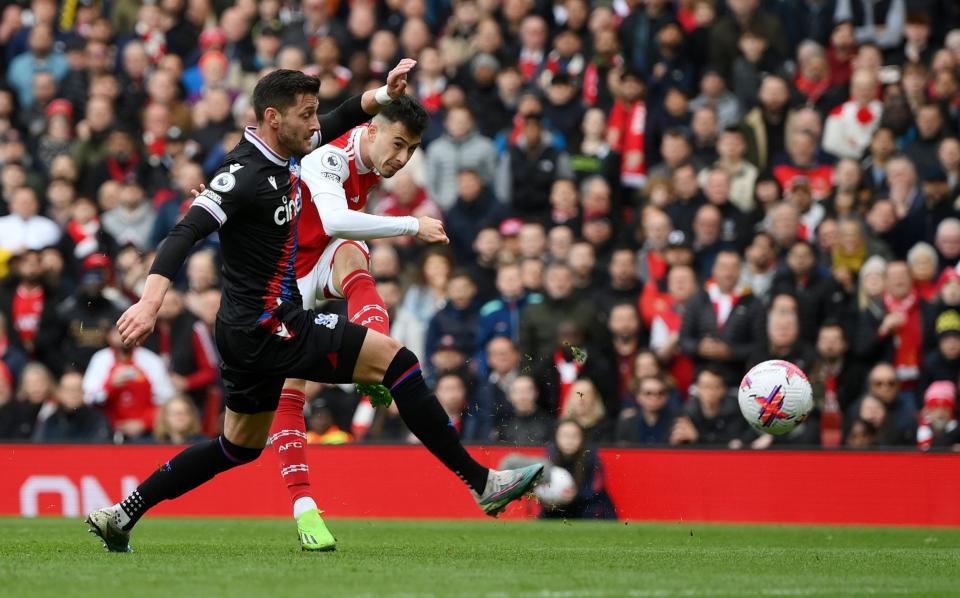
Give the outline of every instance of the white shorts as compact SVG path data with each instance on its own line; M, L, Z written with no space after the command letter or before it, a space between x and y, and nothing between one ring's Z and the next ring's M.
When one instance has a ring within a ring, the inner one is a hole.
M344 299L343 295L335 288L333 277L333 265L337 250L346 245L356 245L369 260L369 250L366 244L362 241L339 239L332 239L324 250L318 261L309 273L303 277L298 279L297 283L303 300L303 307L307 310L315 308L318 302L328 299L335 298Z

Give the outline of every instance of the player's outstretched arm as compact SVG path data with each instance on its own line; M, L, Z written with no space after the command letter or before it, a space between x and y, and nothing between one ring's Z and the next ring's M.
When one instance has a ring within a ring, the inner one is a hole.
M195 204L172 230L158 248L154 262L146 281L143 293L139 301L125 311L118 321L118 330L125 345L134 346L141 344L154 329L159 309L165 295L173 279L186 259L193 245L219 228L219 221L204 208Z
M319 116L321 143L338 138L354 127L360 125L379 113L380 109L406 93L408 73L416 66L417 62L412 59L406 58L401 60L395 68L388 73L386 85L374 90L349 98L331 112Z

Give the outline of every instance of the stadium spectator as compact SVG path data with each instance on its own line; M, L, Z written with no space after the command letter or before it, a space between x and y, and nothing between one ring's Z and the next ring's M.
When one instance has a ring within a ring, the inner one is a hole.
M524 445L544 445L551 439L556 420L538 406L538 391L535 381L529 375L522 375L513 379L506 396L508 402L507 413L502 416L502 420L497 427L497 440L501 443L519 446Z
M66 75L68 68L67 60L63 53L56 48L53 28L48 23L40 23L29 29L28 44L29 50L18 55L10 61L7 71L7 81L17 94L18 100L21 106L29 106L33 99L34 82L37 75L44 73L50 73L58 82Z
M604 404L611 402L607 397L602 397L597 387L590 379L580 378L572 384L565 400L561 402L560 416L564 419L570 419L576 421L583 430L586 441L592 444L607 443L613 440L613 422L608 416Z
M862 359L873 360L882 359L890 361L896 369L897 379L911 388L918 382L923 346L923 329L921 318L922 300L914 287L906 262L891 262L886 269L884 290L879 302L873 302L869 308L860 312L855 353Z
M153 429L152 438L154 442L166 444L190 444L203 439L199 414L196 406L191 399L180 395L174 395L159 407L156 414L156 423Z
M35 192L32 188L24 186L16 189L7 197L7 206L10 214L0 218L0 249L16 254L28 249L37 250L56 245L61 236L61 231L55 222L39 213L40 207L39 201Z
M772 73L763 78L756 96L758 105L746 114L741 125L747 140L747 160L762 170L768 167L774 158L784 152L788 122L793 114L789 107L789 85L784 79Z
M315 398L308 403L305 410L307 442L308 444L337 445L353 442L352 436L347 432L339 428L334 419L334 415L329 401L321 396Z
M508 337L495 336L485 345L485 359L488 370L480 373L478 384L471 397L467 407L462 436L465 440L486 441L493 438L498 428L503 422L509 410L507 395L514 381L520 374L529 375L532 371L532 358L527 358L521 370L521 357L514 344Z
M33 441L49 443L104 443L111 441L111 431L108 420L96 409L84 404L84 395L82 385L82 374L75 372L68 372L61 377L56 392L56 404L49 409L41 409L33 436Z
M641 348L641 324L636 301L615 304L610 310L606 326L610 339L610 345L603 355L604 360L611 364L611 369L615 369L617 378L616 393L617 402L630 393L633 380L634 364Z
M791 246L787 255L786 266L775 278L771 291L773 295L784 293L795 296L799 306L799 317L802 322L811 324L803 327L803 338L809 343L814 343L817 330L830 314L843 312L844 297L834 279L823 274L817 267L815 249L811 243L804 241L797 241Z
M935 320L936 348L925 355L921 372L919 392L923 392L935 382L941 380L954 381L960 379L960 312L954 309L949 309L940 313Z
M106 346L108 331L112 329L126 304L106 285L110 277L109 262L100 254L93 254L85 260L85 267L76 292L57 306L56 326L51 327L49 341L45 343L46 362L56 371L72 367L84 371L94 353Z
M444 249L431 249L424 253L420 261L419 274L412 286L407 289L402 306L407 311L422 322L428 322L443 306L447 298L447 291L448 281L453 270L454 260Z
M495 180L497 161L496 151L492 142L477 131L473 114L467 106L457 106L447 112L444 122L444 135L432 142L427 152L427 181L431 199L445 210L450 209L457 200L459 193L458 175L465 169L478 174L483 187L492 187Z
M829 322L820 327L816 347L817 354L812 367L808 372L815 399L822 397L822 404L817 405L820 415L820 444L826 447L838 447L842 441L843 415L859 397L862 391L863 379L861 366L857 361L850 358L843 325Z
M508 337L515 344L519 342L520 332L520 324L527 307L539 303L544 299L541 294L527 292L523 286L519 264L505 264L497 270L497 287L499 297L481 306L477 332L477 343L479 352L483 353L490 340L498 335ZM485 360L481 355L479 359L480 371L484 372Z
M219 358L211 334L203 322L186 310L182 294L176 290L171 290L165 296L158 315L158 319L154 334L145 346L163 359L169 369L171 382L176 392L186 394L193 401L196 408L203 408L207 399L209 389L219 383Z
M162 359L158 355L143 347L129 349L122 344L119 333L114 327L106 334L109 346L94 354L84 375L83 386L86 404L97 405L107 417L115 431L127 440L139 439L153 430L158 409L174 395L174 389Z
M456 175L456 199L446 212L445 227L451 240L451 246L459 263L465 263L476 257L480 232L487 227L495 230L500 221L506 216L506 209L493 193L491 185L485 183L477 171L463 167Z
M500 200L506 203L520 216L530 218L545 218L549 213L549 195L552 184L558 178L568 178L572 176L568 155L550 145L549 134L543 126L543 114L539 110L521 114L523 124L522 133L515 143L511 143L505 156L501 159L496 182L496 191Z
M698 368L710 365L721 372L728 384L736 385L742 376L745 361L763 336L762 303L750 294L741 295L736 288L741 268L739 255L732 251L723 251L717 257L712 280L686 303L680 335L680 350L693 359Z
M574 323L581 330L589 330L594 321L595 315L589 304L578 297L574 292L573 272L567 263L559 262L549 265L546 271L543 300L527 308L524 312L524 317L521 322L519 347L521 352L539 360L549 356L556 343L557 331L561 322L568 321Z
M617 422L615 438L618 443L649 445L663 445L667 443L675 415L668 403L668 388L663 380L654 375L640 378L635 396L636 407L622 411Z
M671 445L688 444L740 448L753 433L746 431L746 423L740 413L734 390L725 383L723 373L709 367L701 370L697 376L695 396L687 404L683 414L676 418L668 440Z
M957 388L955 382L943 380L933 383L926 391L924 397L924 405L920 415L917 433L917 446L922 450L929 450L933 448L948 448L957 450L960 439L960 427L957 422L956 411Z
M444 338L451 337L453 344L466 350L468 356L473 354L477 339L476 334L479 317L480 307L476 298L476 285L467 273L460 271L453 274L447 283L447 295L449 299L445 306L436 313L431 320L427 330L426 343L426 351L428 358L432 360L433 355Z
M784 311L771 309L766 318L766 344L753 352L746 360L748 366L772 359L778 359L788 361L795 364L804 371L808 371L814 365L814 353L812 347L802 340L800 333L800 316L794 311Z
M554 441L548 445L547 454L551 463L568 471L573 478L576 491L571 501L561 507L546 509L541 513L541 518L615 519L616 515L615 507L605 488L605 475L597 452L593 450L582 427L573 420L563 420L558 424L554 437Z

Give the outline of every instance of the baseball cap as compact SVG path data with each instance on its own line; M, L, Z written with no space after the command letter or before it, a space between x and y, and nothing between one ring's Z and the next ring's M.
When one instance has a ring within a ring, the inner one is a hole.
M522 219L516 218L508 218L501 222L499 229L500 234L504 237L512 237L518 235L523 225Z
M55 115L63 115L72 120L74 112L72 104L66 99L59 98L50 101L45 110L45 114L47 118L51 118Z
M456 336L449 334L442 336L435 351L450 350L466 354L468 352L458 342Z
M949 282L960 282L960 271L953 267L948 267L942 272L937 281L936 286L937 293Z
M957 387L953 382L945 380L941 380L932 383L927 389L924 395L924 407L946 407L954 410L956 404L956 397Z
M226 45L226 35L222 30L216 27L211 27L202 32L199 37L199 43L202 49L206 50L214 46L221 48Z
M942 312L936 319L935 326L938 340L951 335L960 336L960 313L953 309Z

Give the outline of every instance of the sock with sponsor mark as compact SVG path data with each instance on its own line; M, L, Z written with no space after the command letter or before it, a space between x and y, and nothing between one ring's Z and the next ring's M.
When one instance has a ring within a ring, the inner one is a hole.
M366 270L360 269L352 272L345 276L341 286L347 302L349 320L354 323L389 336L390 323L386 307L383 300L377 292L373 276Z
M306 498L313 502L307 460L306 441L306 430L303 412L305 400L304 391L286 388L282 390L270 433L270 442L280 465L280 471L294 505L294 517L298 515L296 505L299 499ZM305 501L301 501L299 505L304 506Z

